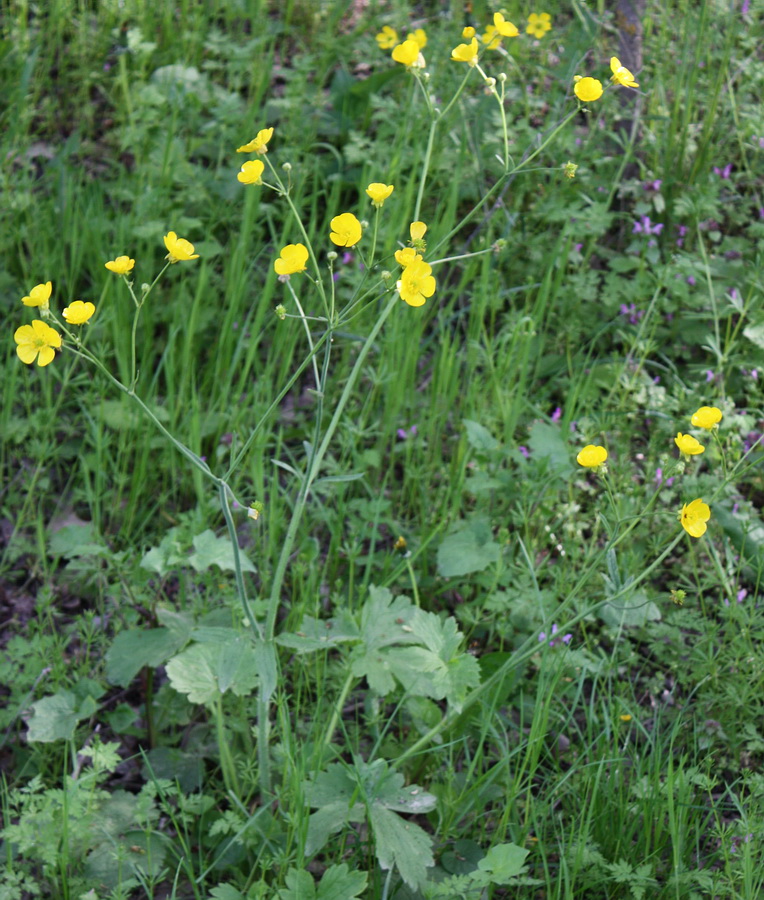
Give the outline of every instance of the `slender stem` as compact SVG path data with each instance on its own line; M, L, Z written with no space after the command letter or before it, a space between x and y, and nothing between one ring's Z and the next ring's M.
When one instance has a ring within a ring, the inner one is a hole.
M435 133L438 124L441 119L436 118L431 121L428 140L423 161L414 213L414 220L419 221L421 206L429 167L431 159Z
M329 745L337 725L340 714L355 679L352 672L348 672L339 696L335 704L333 712L328 725L325 731L322 743L325 747Z
M300 314L300 317L304 326L309 347L311 352L310 357L313 367L317 391L322 391L322 383L318 371L313 341L309 325L308 324L302 307L295 291L291 284L291 280L287 280L287 286L290 293Z
M400 300L396 294L385 308L369 334L354 364L320 446L314 454L298 495L290 523L286 534L272 582L266 616L265 641L273 641L276 620L281 599L281 591L288 563L297 533L298 528L310 489L330 444L365 360L385 321Z

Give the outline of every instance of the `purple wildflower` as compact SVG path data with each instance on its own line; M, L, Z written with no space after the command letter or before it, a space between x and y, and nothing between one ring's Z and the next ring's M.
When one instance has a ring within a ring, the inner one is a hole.
M714 380L715 376L714 372L713 371L709 369L710 370L706 370L706 383L708 383Z
M551 420L554 424L559 421L562 415L562 410L558 405L555 409L551 416Z
M643 185L643 189L646 191L650 191L657 192L660 190L662 183L662 179L656 179L656 180L644 182Z
M732 169L732 165L733 164L729 163L722 168L715 166L713 168L714 173L718 176L724 180L729 180Z
M567 633L559 639L566 645L568 645L572 639L572 633ZM558 633L558 627L556 623L552 625L552 628L549 637L552 638ZM538 639L540 643L547 640L547 635L545 632L541 632ZM553 639L548 641L550 647L554 647L558 641Z
M696 282L696 279L691 275L687 277L686 282L691 286L695 286Z
M643 216L635 222L631 233L642 233L646 235L657 235L661 233L664 227L663 223L652 223L649 216Z
M417 434L417 427L414 423L409 429L399 428L396 433L398 438L401 440L406 440L409 438L414 438Z
M521 445L518 449L522 456L527 459L530 457L530 453L529 449L525 446Z
M746 597L748 593L745 588L741 588L737 593L736 598L738 603L742 603Z

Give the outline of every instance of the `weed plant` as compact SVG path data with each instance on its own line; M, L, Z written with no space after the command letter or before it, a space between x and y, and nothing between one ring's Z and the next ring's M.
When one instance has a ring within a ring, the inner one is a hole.
M761 24L750 2L649 3L634 24L599 0L531 9L474 5L220 2L164 4L6 1L0 13L3 212L0 278L8 335L2 366L0 534L2 812L0 898L428 899L441 898L759 898L762 890L760 847L764 831L761 464L764 328L759 271L764 230Z

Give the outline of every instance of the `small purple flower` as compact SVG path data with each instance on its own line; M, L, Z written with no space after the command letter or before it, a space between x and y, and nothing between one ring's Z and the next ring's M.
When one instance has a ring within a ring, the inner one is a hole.
M643 216L634 223L632 233L642 233L646 235L659 235L665 226L661 223L652 223L649 216Z
M755 368L751 370L750 375L752 379L757 380L758 380L758 372L756 368Z
M620 309L621 315L628 316L629 324L636 325L644 314L644 310L637 310L636 305L632 303L627 306L626 304L621 304Z
M745 588L741 588L737 593L736 598L738 603L742 603L746 597L748 593Z
M409 438L414 438L417 434L417 425L412 425L409 429L399 428L396 433L398 438L401 440L406 440Z
M525 446L521 445L518 449L522 456L527 459L530 458L530 453L529 449Z
M559 639L566 645L568 645L572 639L572 633L567 633ZM558 627L556 623L552 625L552 628L549 637L552 638L558 633ZM540 643L547 640L547 635L545 632L541 632L538 639ZM557 641L553 639L548 641L550 647L554 647L556 645Z
M656 180L645 182L643 184L643 189L646 191L650 191L657 192L660 190L662 183L662 179L656 179Z
M708 383L714 380L715 376L714 372L713 371L709 369L710 370L706 370L706 383Z
M732 169L732 164L728 163L727 165L722 168L715 166L713 168L714 174L715 174L724 180L729 180Z
M562 415L562 410L558 405L555 409L551 416L551 420L554 424L559 421Z
M687 285L688 284L691 286L695 286L696 283L696 279L691 275L686 278Z
M655 481L659 486L664 482L662 468L658 467L656 471ZM671 477L665 480L665 486L671 486L675 478Z
M657 385L660 384L661 379L660 376L655 376L653 379L653 383Z
M583 243L576 243L574 246L574 251L580 253L583 247Z
M744 15L748 14L750 6L750 0L743 0L742 6L741 9L741 14Z
M764 219L764 207L759 207L758 211L759 213L759 217L762 219Z

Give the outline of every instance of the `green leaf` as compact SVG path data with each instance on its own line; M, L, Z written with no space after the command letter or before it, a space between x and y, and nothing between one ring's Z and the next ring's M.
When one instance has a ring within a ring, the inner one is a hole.
M132 629L120 632L115 638L105 656L106 676L109 682L126 688L142 668L146 666L155 667L163 664L187 642L181 633L164 628Z
M78 722L93 715L99 707L96 701L89 693L79 698L73 691L63 690L35 702L31 706L34 714L28 723L28 742L50 742L60 739L72 740Z
M364 605L361 615L361 634L362 644L354 649L351 658L351 671L357 677L366 677L371 689L383 697L394 688L395 684L389 658L382 650L386 647L397 644L415 643L417 639L412 634L408 623L415 610L409 599L402 596L394 598L389 589L371 586L369 590L369 598Z
M246 900L245 896L238 890L232 886L227 884L221 884L210 889L210 900Z
M62 556L68 559L85 556L100 556L107 555L110 551L106 545L98 541L94 526L91 522L79 525L73 524L61 528L51 536L47 546L51 556Z
M466 431L467 440L471 447L477 451L488 452L495 450L500 446L498 441L491 434L486 428L477 422L467 419L463 419L462 421Z
M506 884L513 878L520 874L529 851L510 843L496 846L490 849L484 858L477 863L478 869L488 873L490 880L496 884Z
M255 644L256 673L259 679L262 698L266 701L273 695L278 683L278 662L275 647L273 642L258 641Z
M238 696L245 696L254 689L257 679L257 664L254 647L248 638L239 638L232 643L215 643L195 644L171 659L166 666L167 675L174 689L187 696L191 702L209 704L215 701L219 695L230 689Z
M284 633L275 638L278 644L294 650L299 654L311 652L336 646L341 643L358 640L361 632L347 611L342 611L338 617L327 620L322 620L309 616L304 616L298 631L294 633Z
M390 869L395 865L406 884L411 887L420 887L427 879L427 868L434 865L431 838L415 823L405 821L395 813L377 804L373 804L369 811L370 822L375 840L375 853L382 869Z
M365 890L367 883L367 873L358 871L350 871L346 864L342 863L328 868L324 873L318 887L317 900L353 900Z
M306 870L297 870L292 868L287 872L286 879L287 890L280 890L278 894L279 900L315 900L316 896L316 892L314 882L312 876Z
M551 470L557 472L572 471L571 453L569 448L563 439L558 425L538 421L530 428L529 445L533 459L547 459Z
M212 530L208 530L193 538L193 544L195 551L188 559L188 563L197 571L202 571L216 565L222 570L235 571L233 546L231 540L225 537L217 537ZM256 572L255 567L241 551L239 551L239 559L241 571Z
M497 562L500 556L500 546L493 541L490 527L487 517L477 516L454 533L446 537L439 547L437 555L438 573L445 577L454 577L480 571Z
M764 321L756 324L750 324L743 329L744 336L758 347L764 350Z
M140 566L156 573L161 577L165 577L171 570L188 565L187 557L183 552L181 544L176 538L178 528L172 528L165 535L158 546L150 549L143 557Z

